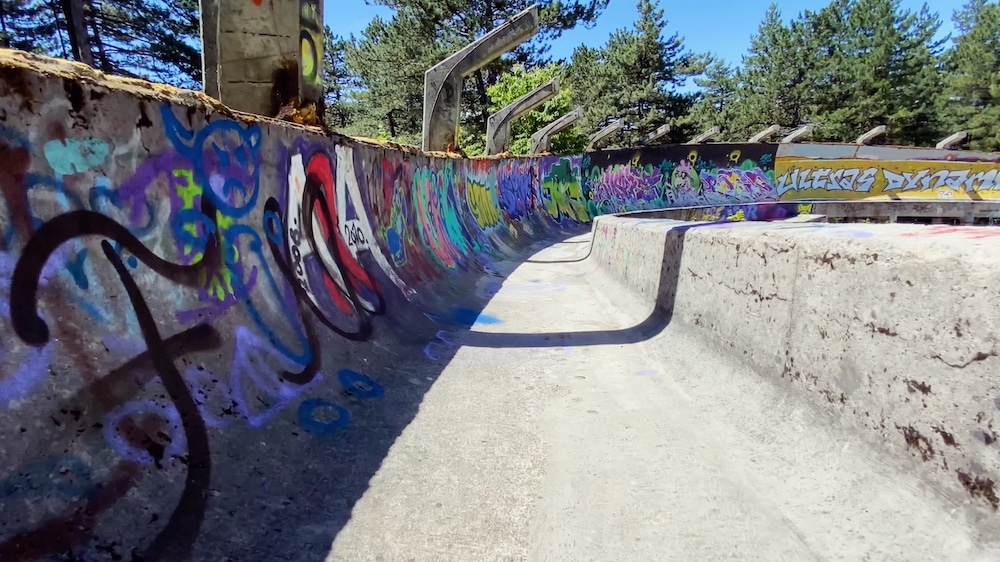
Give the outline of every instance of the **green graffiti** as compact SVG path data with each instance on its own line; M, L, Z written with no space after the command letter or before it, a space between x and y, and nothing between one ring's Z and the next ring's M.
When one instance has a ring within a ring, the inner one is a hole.
M564 217L579 222L590 222L591 216L579 177L568 158L563 158L553 166L542 182L542 194L547 213L557 220Z
M231 268L227 265L237 263L239 259L239 249L234 245L224 243L222 249L226 254L224 258L226 266L217 271L210 271L206 268L199 272L199 282L208 295L222 302L235 293L232 283L233 278ZM179 181L175 182L177 195L181 203L181 211L189 211L201 214L194 200L202 195L202 187L196 183L190 170L179 169L172 173ZM227 241L226 231L234 224L233 218L216 211L216 225L220 240ZM185 221L177 225L188 236L188 240L197 238L199 229L206 227L194 221ZM186 242L183 246L183 253L193 264L203 259L203 252L195 250L193 244ZM179 213L179 216L188 216L188 213Z

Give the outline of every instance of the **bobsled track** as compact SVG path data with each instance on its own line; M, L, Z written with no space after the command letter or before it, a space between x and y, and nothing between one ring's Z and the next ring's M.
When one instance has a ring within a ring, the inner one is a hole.
M353 139L233 111L198 93L108 76L66 61L0 50L0 560L272 561L373 560L811 560L1000 560L1000 356L1000 230L994 227L817 222L822 199L900 209L960 203L970 221L999 195L996 154L844 145L710 144L591 152L584 155L468 160Z

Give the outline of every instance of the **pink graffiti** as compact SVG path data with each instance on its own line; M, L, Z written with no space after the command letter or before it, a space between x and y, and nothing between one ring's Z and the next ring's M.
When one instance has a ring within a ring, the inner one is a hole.
M640 168L635 167L630 164L621 164L612 166L603 172L592 186L593 200L610 202L615 201L654 201L660 197L658 186L663 178L659 170L651 166Z

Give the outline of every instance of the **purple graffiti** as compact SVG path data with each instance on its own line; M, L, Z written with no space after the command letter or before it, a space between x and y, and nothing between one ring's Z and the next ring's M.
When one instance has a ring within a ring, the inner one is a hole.
M659 186L663 178L660 170L648 165L641 168L626 164L618 164L610 167L602 172L592 185L593 200L610 203L615 202L623 202L634 205L638 202L651 202L660 198L660 190Z
M231 425L226 417L242 417L250 427L261 427L287 407L291 402L322 381L323 376L320 372L306 385L293 384L282 381L279 375L283 371L300 371L304 366L295 363L278 351L264 339L253 333L249 328L239 326L234 329L235 349L228 381L222 380L212 372L199 365L190 365L184 373L207 426L221 428Z
M758 168L750 170L744 170L737 168L721 168L711 172L703 171L699 174L700 180L700 190L706 201L711 202L752 202L773 199L774 195L770 182L765 174Z
M27 397L45 378L50 364L51 343L39 348L26 348L19 364L12 366L19 359L14 356L11 342L7 342L0 350L0 406L5 407L12 401ZM8 252L0 252L0 317L6 318L10 316L10 302L9 298L12 274L17 259ZM65 257L61 254L54 254L44 267L39 280L40 286L47 287L58 272L65 269Z
M520 220L533 211L535 204L532 169L530 165L508 161L498 167L497 175L500 205L509 220Z

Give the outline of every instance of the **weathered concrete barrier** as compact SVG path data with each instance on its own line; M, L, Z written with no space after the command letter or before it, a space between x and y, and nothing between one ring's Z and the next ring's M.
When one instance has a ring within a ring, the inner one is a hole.
M777 200L775 145L666 147L520 159L461 160L361 141L232 111L202 94L110 77L81 65L0 49L0 524L0 560L115 557L150 560L321 558L436 376L456 350L452 335L480 321L481 307L532 245L568 236L600 213L681 205L727 205ZM923 241L865 235L869 257L836 231L782 231L774 236L747 227L676 230L610 219L600 223L596 254L611 270L685 321L743 352L757 369L800 386L892 450L915 455L928 479L948 493L966 493L980 510L996 504L992 388L985 381L996 352L996 317L976 303L998 285L955 256L995 256L983 241L943 242L926 254ZM837 194L893 193L908 189L898 166L874 183L852 171L787 171L785 199L835 174ZM970 166L949 164L917 186L969 198L995 195L996 163L987 159ZM888 271L918 251L947 265L942 271L901 264L894 279ZM683 257L680 269L660 271L665 249ZM901 357L915 365L903 373Z
M131 80L111 79L83 65L0 51L0 560L129 558L139 560L322 559L394 440L412 419L425 392L457 350L451 335L476 323L485 302L531 244L581 231L587 207L566 193L580 186L561 159L469 161L428 156L231 111L202 95Z
M930 492L963 509L970 521L996 538L997 509L1000 505L1000 453L997 442L1000 423L1000 238L1000 229L982 227L696 222L652 220L606 216L594 221L593 261L663 313L740 356L764 380L803 393L815 408L833 415L834 422L854 431L890 462L920 475Z

